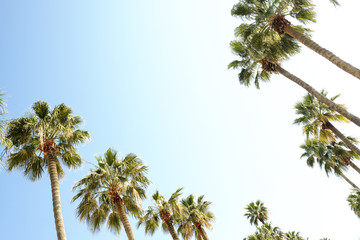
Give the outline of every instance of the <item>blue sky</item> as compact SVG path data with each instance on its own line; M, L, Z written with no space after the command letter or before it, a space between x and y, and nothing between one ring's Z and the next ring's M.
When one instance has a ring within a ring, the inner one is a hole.
M226 65L235 58L230 52L229 43L233 38L233 30L241 21L230 16L230 8L237 2L232 0L216 1L172 1L166 0L136 1L29 1L0 1L0 26L2 34L0 41L0 88L5 91L9 118L21 117L36 100L43 100L54 106L63 102L72 107L76 115L82 116L84 120L83 128L91 133L92 141L79 147L79 152L86 161L95 162L94 156L105 152L111 146L124 155L131 152L137 153L150 168L149 174L152 184L147 191L149 196L157 190L168 196L179 187L184 187L184 197L190 194L203 195L214 204L211 209L217 218L209 237L213 239L241 239L255 231L243 215L245 204L261 199L269 209L271 222L286 231L294 230L311 239L326 237L333 239L356 239L360 238L359 221L347 206L346 198L350 191L345 182L333 177L329 178L318 169L311 169L299 158L302 152L298 147L304 139L300 127L292 125L295 116L293 106L306 92L280 76L273 76L271 83L264 84L261 90L239 86L236 71L227 70ZM19 170L11 173L0 171L0 231L4 239L55 239L56 234L52 210L49 178L46 174L39 182L29 182ZM358 100L359 81L337 69L314 53L304 49L302 53L284 64L286 68L310 83L318 89L326 88L330 95L343 94L339 101L346 104L354 114L360 115ZM353 29L357 20L358 3L347 3L335 10L328 1L322 1L318 8L318 23L314 26L314 39L350 62L357 64L357 36ZM92 235L84 223L80 223L75 215L76 203L70 204L72 185L88 173L89 163L81 168L69 171L60 185L63 214L68 239L118 239L104 228L99 234ZM349 135L360 136L358 128L350 125L341 127ZM141 228L134 231L137 240L148 239ZM160 231L151 239L171 239ZM355 182L359 182L359 177L350 173ZM152 201L146 200L143 205L148 206ZM119 238L126 239L125 232Z

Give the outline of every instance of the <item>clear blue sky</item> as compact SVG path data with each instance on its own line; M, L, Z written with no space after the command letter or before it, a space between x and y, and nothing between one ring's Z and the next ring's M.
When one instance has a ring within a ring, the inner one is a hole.
M359 221L347 206L346 198L350 191L346 183L334 177L328 178L319 169L309 169L300 157L301 151L298 147L304 139L300 127L292 125L295 115L292 107L306 92L279 76L273 77L271 83L263 85L261 91L240 86L235 71L226 70L227 64L235 58L228 47L233 37L233 30L241 21L230 16L230 9L237 0L188 0L178 1L160 0L108 1L80 0L75 1L15 0L0 2L0 88L5 91L9 114L8 119L22 116L36 100L44 100L53 106L63 102L72 107L75 114L84 117L83 129L89 130L92 140L78 148L85 161L95 162L94 156L105 152L111 146L124 155L131 152L137 153L150 168L149 177L153 183L148 190L149 197L157 189L167 196L180 187L184 187L184 197L191 193L202 195L214 203L211 209L217 217L213 230L209 232L210 239L242 239L254 231L244 216L244 205L261 198L269 209L271 222L286 231L294 230L313 240L328 236L331 240L360 238ZM29 182L19 170L11 173L0 171L0 230L2 239L26 239L47 240L56 238L49 179L46 173L39 182ZM314 39L356 65L358 61L358 38L356 31L358 3L344 3L342 7L335 9L326 1L320 1L318 22L314 27ZM346 103L355 114L360 115L358 99L359 80L341 72L315 54L305 49L300 55L285 63L285 67L320 89L327 87L331 96L343 92L339 101ZM92 235L85 224L79 222L75 215L76 204L69 203L73 195L71 189L74 183L88 173L89 164L84 164L83 168L69 171L60 184L63 215L68 239L118 239L104 228L99 234ZM343 127L347 134L360 137L360 131L350 125ZM144 229L137 230L132 220L136 239L145 240ZM172 238L159 231L152 239L162 240ZM350 173L353 180L359 184L359 177ZM124 231L120 239L126 239ZM147 199L145 206L152 203Z

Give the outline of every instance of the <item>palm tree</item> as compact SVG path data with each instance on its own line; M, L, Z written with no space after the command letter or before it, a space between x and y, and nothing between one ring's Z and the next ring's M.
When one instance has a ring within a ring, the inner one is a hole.
M94 169L90 169L91 173L76 183L73 188L78 193L72 198L72 202L80 198L82 199L77 208L77 214L80 220L85 220L92 231L95 232L100 230L100 225L106 221L109 229L115 233L119 233L121 228L120 221L122 224L129 240L135 240L127 215L130 214L135 217L140 217L142 211L141 204L141 200L146 198L145 189L151 183L145 175L148 171L148 167L143 165L142 160L138 158L135 154L129 154L122 160L118 158L117 151L110 148L106 152L103 157L97 157L98 166Z
M145 213L140 219L138 223L138 227L143 224L145 225L145 233L153 234L158 229L159 225L160 219L162 220L162 227L165 232L169 232L174 240L180 240L174 228L174 220L180 217L182 213L182 207L178 199L181 194L182 187L175 191L167 201L164 196L160 195L159 191L156 191L152 196L155 203L155 207L149 207Z
M245 240L284 240L287 238L284 238L284 234L279 227L272 227L271 223L266 223L257 228L257 232L256 230L255 234L251 235L244 239Z
M205 231L204 227L211 229L211 223L215 221L215 217L213 213L209 209L211 202L207 201L204 201L204 195L201 196L196 200L194 195L192 194L186 198L181 200L181 203L183 206L184 211L182 216L177 220L179 223L178 231L183 237L183 238L187 240L195 233L195 239L200 240L209 240L209 239Z
M239 82L247 87L253 82L258 89L260 81L270 81L270 73L279 73L300 86L314 96L321 102L325 104L345 117L360 127L360 118L350 113L346 109L327 98L304 81L290 73L281 67L279 63L280 62L285 60L299 51L298 45L287 35L274 39L268 32L264 32L259 29L255 29L248 33L245 28L238 30L238 40L230 43L233 52L239 56L241 60L235 60L228 65L228 68L241 69L239 75L238 73Z
M79 116L73 116L73 110L64 104L60 104L51 111L49 105L43 101L37 101L32 106L32 112L20 118L12 120L8 123L6 134L6 138L11 142L11 146L7 146L8 157L7 162L9 172L10 171L17 168L23 169L25 174L30 180L34 181L40 179L46 167L50 176L53 206L57 236L59 240L65 240L66 238L61 209L59 185L59 177L64 175L62 164L70 168L76 168L80 166L83 161L76 151L75 147L78 143L82 143L89 139L89 132L78 129L82 121Z
M360 191L355 189L354 189L353 193L347 198L349 205L356 215L360 218Z
M247 212L245 215L249 220L250 218L250 222L251 226L253 224L256 226L258 226L258 222L259 220L262 224L266 224L265 223L268 218L268 214L267 209L264 205L264 203L259 200L255 202L257 203L252 202L248 205L245 208Z
M302 101L298 102L295 106L296 112L300 117L294 120L294 124L299 124L303 125L304 132L308 139L311 135L322 141L329 142L336 140L334 134L344 142L346 146L350 149L355 153L360 156L360 149L353 143L354 139L347 137L336 128L330 121L347 122L349 121L340 114L338 114L333 110L324 104L319 101L313 96L310 93L304 96ZM360 169L356 165L351 162L351 166L360 174ZM337 95L329 99L333 101L341 95ZM325 96L328 94L324 90L320 93ZM344 105L339 105L341 106L345 108Z
M309 167L313 167L316 161L319 165L321 169L323 167L328 177L330 173L334 173L337 176L339 176L346 180L353 188L359 189L350 179L345 176L343 172L347 170L348 163L354 156L352 152L344 149L340 143L334 141L330 144L331 143L324 143L316 139L312 139L310 140L306 140L304 145L299 146L305 151L300 158L306 157L307 164Z
M337 66L352 75L360 79L360 70L336 56L336 55L324 48L323 48L309 38L300 30L298 26L292 26L290 22L284 16L289 16L302 23L305 24L309 22L316 22L315 17L314 4L309 0L266 0L268 1L260 0L240 0L239 3L235 4L232 9L231 14L240 18L252 22L248 25L270 32L274 35L276 31L279 36L286 34L294 38L320 55L324 57ZM337 4L337 1L331 1L332 3Z

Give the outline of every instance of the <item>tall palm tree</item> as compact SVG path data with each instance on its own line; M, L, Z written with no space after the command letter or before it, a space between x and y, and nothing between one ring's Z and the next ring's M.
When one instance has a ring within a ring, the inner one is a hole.
M174 225L174 220L180 217L182 213L182 206L178 200L178 199L181 194L182 187L174 192L167 201L164 196L160 195L159 191L156 191L152 196L155 203L155 207L149 207L143 216L139 219L138 226L145 225L145 234L150 233L149 234L153 235L158 228L160 224L160 218L162 221L162 228L165 232L169 232L174 240L180 240L175 230Z
M278 73L297 84L315 97L320 101L339 113L360 127L360 118L350 113L346 109L327 98L304 81L290 73L281 67L280 62L285 60L299 51L299 47L293 39L287 35L275 38L268 32L260 30L255 24L253 31L248 31L246 28L237 30L237 40L230 43L230 45L234 53L240 57L240 60L235 60L228 65L228 68L241 69L238 75L239 83L249 87L253 81L257 88L259 88L260 81L270 81L270 73Z
M47 167L50 176L54 216L58 240L65 240L66 236L61 209L59 185L59 177L64 175L62 164L69 168L75 168L80 166L83 161L76 151L75 147L78 143L82 143L90 138L88 132L78 129L82 121L79 116L73 116L73 110L64 104L54 107L52 111L47 103L43 101L37 101L32 106L32 112L20 118L12 120L8 123L6 134L6 138L11 142L11 146L7 146L8 158L7 160L8 170L19 168L24 170L24 174L34 181L40 178Z
M301 157L301 158L305 157L308 167L313 167L316 161L320 167L324 169L328 177L330 173L334 173L337 176L339 176L346 180L353 188L359 189L350 179L345 176L343 172L347 170L348 163L354 156L352 152L344 149L341 143L334 142L330 143L324 143L316 139L312 139L310 140L306 140L304 145L299 146L304 150L304 152Z
M264 203L259 200L254 203L255 202L252 202L248 205L245 208L246 212L245 215L250 221L251 226L253 223L255 226L259 226L258 225L259 220L262 224L265 224L268 218L268 214L267 209L264 205Z
M348 196L347 200L351 209L360 219L360 191L355 189L354 189L353 193Z
M204 228L212 229L211 223L215 221L215 217L213 213L209 209L211 202L207 201L204 201L204 195L200 196L197 201L193 193L186 198L181 200L181 204L183 205L184 211L182 216L178 220L179 224L178 231L183 237L183 238L187 240L195 233L195 239L200 240L209 240Z
M80 220L85 220L93 232L100 230L100 225L106 221L109 229L117 234L121 228L120 221L123 226L129 240L135 240L133 232L126 214L130 214L135 217L140 217L142 211L141 204L141 200L146 198L145 189L151 183L145 175L148 171L148 167L143 165L142 160L138 158L135 154L129 154L123 159L119 159L117 151L110 148L106 152L103 157L96 157L98 164L95 169L90 169L91 173L76 183L73 188L77 193L72 200L82 199L77 208L77 214Z
M344 142L347 147L360 156L360 149L353 143L352 139L347 137L336 128L330 121L347 122L349 121L346 118L340 114L338 114L333 110L326 105L322 103L310 94L304 96L302 101L298 102L295 106L296 114L301 116L295 120L294 123L295 124L303 125L303 130L307 137L311 135L320 140L326 142L330 142L335 140L334 134ZM333 101L341 95L337 95L329 99ZM353 168L360 173L360 169L353 165ZM324 90L320 93L325 96L328 94ZM341 106L345 108L344 105L339 105Z
M292 26L290 22L284 17L289 16L302 23L314 22L316 21L315 16L314 5L311 0L240 0L239 3L234 5L231 12L233 16L236 16L246 20L250 21L250 24L262 29L262 31L271 31L273 35L277 34L282 35L286 34L294 38L345 71L360 79L360 70L336 56L335 54L320 46L300 31L298 26ZM337 4L337 1L331 1L332 3Z

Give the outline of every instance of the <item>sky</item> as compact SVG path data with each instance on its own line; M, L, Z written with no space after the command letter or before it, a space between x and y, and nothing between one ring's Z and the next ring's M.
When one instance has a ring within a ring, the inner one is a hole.
M71 190L75 182L87 175L96 156L112 147L124 155L136 152L150 168L148 176L152 183L147 192L149 197L157 190L167 197L178 188L184 187L183 195L205 195L205 200L211 201L216 220L208 234L210 239L242 239L256 231L244 216L246 204L259 199L268 207L270 221L284 231L299 231L302 236L317 239L327 237L333 240L360 238L359 220L350 209L346 200L351 191L346 182L334 176L328 177L321 169L307 167L300 148L305 138L300 127L292 124L296 117L293 106L307 92L281 76L275 75L258 90L253 87L247 88L239 84L236 71L227 69L227 64L237 58L231 53L229 42L234 39L233 31L242 21L231 16L230 11L236 0L185 0L181 1L163 0L50 1L40 0L0 1L0 68L1 90L5 92L8 112L6 118L11 119L23 116L35 101L43 100L54 106L61 103L68 105L85 120L81 128L90 132L91 141L78 147L78 151L87 162L81 168L68 171L60 183L63 218L68 239L126 239L125 231L116 237L103 226L101 232L93 235L86 226L75 217L77 202L69 203L74 194ZM3 239L28 239L47 240L56 238L56 234L51 201L50 182L47 173L38 182L31 182L19 171L8 172L3 169L0 173L0 231ZM318 22L308 26L314 30L313 39L339 56L356 66L359 36L356 29L360 4L356 1L341 1L342 6L336 8L326 1L317 1ZM360 116L358 96L359 80L343 72L315 53L303 48L302 52L283 64L284 68L306 81L317 89L327 89L330 96L342 93L337 102L344 103L353 114ZM143 228L136 229L136 220L130 219L136 239L171 239L170 235L158 231L153 237L145 236ZM353 123L335 125L347 135L360 137L360 131ZM347 174L355 183L360 184L360 178L351 170ZM142 203L146 207L153 203L149 198Z

